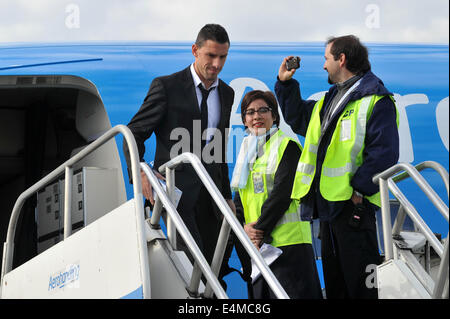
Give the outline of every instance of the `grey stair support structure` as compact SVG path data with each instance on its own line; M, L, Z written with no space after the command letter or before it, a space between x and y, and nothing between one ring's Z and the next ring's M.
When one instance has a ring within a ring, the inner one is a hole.
M446 188L448 201L449 189L449 176L447 171L438 163L431 161L426 161L414 166L407 163L399 163L383 172L373 176L373 182L380 185L382 223L384 244L385 264L393 260L400 260L406 264L417 280L415 284L420 283L418 290L425 290L430 298L437 299L448 298L449 292L448 282L449 278L448 243L448 236L441 242L434 234L416 209L401 191L397 184L401 181L410 178L417 184L426 196L446 220L449 221L449 208L419 172L427 168L435 170L441 176ZM433 279L430 273L429 247L431 246L440 259L437 275ZM400 205L393 227L391 223L389 192L391 192ZM414 253L414 235L418 242L417 246L425 246L425 267L419 262ZM416 232L412 233L404 232L402 228L406 215L413 221Z

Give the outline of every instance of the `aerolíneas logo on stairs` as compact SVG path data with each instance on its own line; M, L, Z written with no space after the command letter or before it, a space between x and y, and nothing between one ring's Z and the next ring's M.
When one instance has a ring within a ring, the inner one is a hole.
M51 275L49 279L48 291L55 291L61 289L65 287L72 288L79 288L79 284L80 266L79 264L69 264L65 270L59 271Z

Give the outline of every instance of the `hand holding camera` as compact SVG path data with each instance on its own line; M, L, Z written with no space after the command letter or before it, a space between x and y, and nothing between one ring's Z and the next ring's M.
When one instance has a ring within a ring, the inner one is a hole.
M296 70L300 67L300 57L296 56L287 56L283 61L280 67L278 76L280 80L281 81L285 81L291 79Z

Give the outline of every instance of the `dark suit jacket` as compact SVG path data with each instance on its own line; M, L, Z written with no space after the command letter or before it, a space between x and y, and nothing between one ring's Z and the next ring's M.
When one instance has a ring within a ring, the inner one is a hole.
M185 128L190 134L190 152L193 152L193 120L200 120L200 112L190 68L188 67L182 71L166 76L155 78L152 82L147 95L141 107L128 125L136 140L140 158L142 162L145 151L144 143L154 132L156 137L156 150L154 164L156 169L171 159L170 154L172 147L180 141L180 136L175 140L170 139L171 132L177 128ZM218 128L220 132L221 152L221 161L204 165L208 172L225 199L232 199L228 172L228 167L226 160L227 137L224 129L229 127L231 109L234 99L234 90L220 79L218 87L221 105L221 114ZM182 164L176 169L175 178L176 186L184 193L178 207L189 210L194 206L201 186L202 185L194 170L190 164ZM126 143L124 143L124 151L128 167L130 167L129 155ZM185 151L180 149L177 155Z

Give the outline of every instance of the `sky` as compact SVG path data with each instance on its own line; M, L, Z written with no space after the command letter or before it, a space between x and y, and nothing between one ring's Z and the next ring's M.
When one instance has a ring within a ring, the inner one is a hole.
M227 29L232 42L289 42L324 41L330 36L338 36L346 34L355 34L364 42L424 43L449 44L449 0L443 0L281 0L29 0L0 0L0 44L11 42L69 42L92 41L184 41L193 42L199 29L206 23L219 23Z

